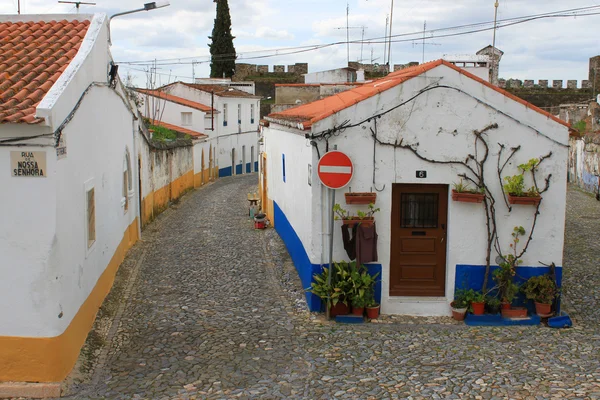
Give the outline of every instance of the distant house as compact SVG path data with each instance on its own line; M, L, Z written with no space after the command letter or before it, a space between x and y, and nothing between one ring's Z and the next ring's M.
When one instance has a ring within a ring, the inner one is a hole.
M54 382L62 380L73 367L100 305L111 287L116 272L127 251L139 238L139 199L136 193L138 177L134 156L137 152L134 136L139 124L137 113L130 105L116 75L107 41L107 17L103 14L0 16L0 184L2 191L0 198L0 359L0 381Z
M176 82L159 88L162 93L202 105L213 112L205 111L203 132L208 136L208 140L211 144L218 169L218 176L222 177L252 172L256 172L258 168L258 130L260 103L260 96L255 96L247 92L236 89L228 85L204 84L193 84L181 82Z
M380 300L383 314L449 315L455 289L463 287L482 289L487 258L495 269L497 255L511 253L510 240L515 226L523 226L528 235L536 227L518 270L519 278L548 272L541 263L557 265L559 281L562 269L569 127L566 123L475 75L446 61L439 60L418 66L407 68L339 94L270 115L262 122L261 196L269 217L288 248L304 286L309 287L315 273L328 263L328 250L331 192L319 182L318 162L324 153L336 149L350 156L354 168L329 168L333 172L352 174L349 185L336 191L335 201L353 214L366 210L366 206L345 205L344 194L350 192L376 192L376 207L381 209L375 216L378 238L378 261L367 264L370 272L381 272ZM524 177L526 188L536 185L543 194L538 206L511 204L503 188L504 178L519 173L518 166L535 158L544 160L535 170L537 181L533 181L530 172ZM485 184L486 202L468 203L454 200L452 189L462 181ZM335 221L333 260L348 260L340 232L341 221ZM307 295L311 310L320 310L321 304L315 295ZM526 236L517 246L522 250ZM487 288L494 285L490 277ZM491 218L492 203L495 217Z

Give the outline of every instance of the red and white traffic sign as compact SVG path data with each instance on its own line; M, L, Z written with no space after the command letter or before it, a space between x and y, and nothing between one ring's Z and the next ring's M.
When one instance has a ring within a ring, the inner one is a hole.
M323 185L332 189L340 189L347 185L350 181L353 175L353 165L351 159L345 154L339 151L329 151L320 158L318 165L318 176Z

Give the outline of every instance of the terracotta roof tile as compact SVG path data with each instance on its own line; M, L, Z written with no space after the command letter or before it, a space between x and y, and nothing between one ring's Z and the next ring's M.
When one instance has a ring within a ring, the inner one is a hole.
M141 89L134 89L143 94L152 95L150 96L156 97L182 105L202 111L206 113L211 113L211 107L200 103L183 98L169 94L165 92L157 90ZM218 111L213 109L214 113Z
M195 131L175 125L171 124L161 121L155 121L155 125L161 126L168 129L185 134L187 134L197 139L208 137L208 135Z
M38 123L43 120L35 118L36 107L40 102L75 56L89 25L89 21L69 21L63 20L59 22L54 21L46 22L0 22L0 116L0 123Z
M451 68L466 76L479 82L490 88L563 125L570 127L567 123L533 105L466 71L448 62L441 60L437 60L391 73L384 77L347 91L277 113L270 114L268 118L302 123L303 129L309 129L313 124L357 103L400 84L410 79L441 65Z

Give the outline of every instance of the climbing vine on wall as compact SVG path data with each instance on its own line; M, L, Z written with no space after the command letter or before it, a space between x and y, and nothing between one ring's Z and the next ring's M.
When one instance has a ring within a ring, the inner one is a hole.
M485 275L481 291L485 292L489 282L492 250L495 250L500 257L504 257L498 234L497 208L498 202L485 178L485 171L491 158L488 132L499 128L496 123L488 125L482 129L473 131L474 147L473 154L467 154L464 159L448 160L438 160L425 156L419 152L419 143L405 143L403 138L392 143L381 140L377 134L377 125L375 119L374 126L370 128L372 137L375 143L384 146L410 151L418 158L429 163L451 165L462 167L466 171L457 175L461 178L472 183L484 193L483 205L486 217L487 239ZM505 145L498 143L499 149L497 160L497 174L503 200L509 212L513 210L506 199L502 175L505 168L509 162L521 148L521 146L514 147L507 149ZM531 161L529 167L523 167L523 173L530 172L534 183L533 189L541 195L549 189L551 174L545 177L545 185L542 189L538 185L537 171L541 163L551 157L552 152ZM516 263L521 259L526 252L533 237L538 217L541 201L535 207L531 229L522 250L514 255Z

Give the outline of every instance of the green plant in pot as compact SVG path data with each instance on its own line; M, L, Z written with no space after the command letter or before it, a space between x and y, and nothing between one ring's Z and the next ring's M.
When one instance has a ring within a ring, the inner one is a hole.
M485 296L482 292L474 291L472 292L470 299L470 311L475 315L483 315L485 310Z
M378 281L379 272L371 276L367 271L362 275L365 292L365 306L368 319L376 319L379 317L380 305L376 302L375 297L375 286Z
M500 311L501 303L499 298L494 296L486 296L485 301L485 305L489 314L498 314Z
M533 186L526 190L525 187L525 180L524 176L525 172L533 172L540 162L541 161L535 157L524 164L520 164L518 167L521 173L510 176L504 177L504 183L503 187L508 196L510 204L533 204L535 205L539 203L541 199L540 194L536 187Z
M454 299L451 303L452 313L454 319L460 321L464 320L467 310L469 306L468 295L468 291L465 289L456 289L455 292Z
M543 316L550 315L552 311L552 303L558 294L558 289L553 279L548 275L541 275L539 276L535 276L530 278L522 285L521 290L527 298L534 301L536 309L536 313Z
M348 263L342 261L338 263L334 263L334 273L331 278L331 284L327 284L329 269L324 266L322 273L313 275L314 281L306 291L314 294L322 300L330 310L331 316L348 314L352 291L352 284L350 279L351 267Z

